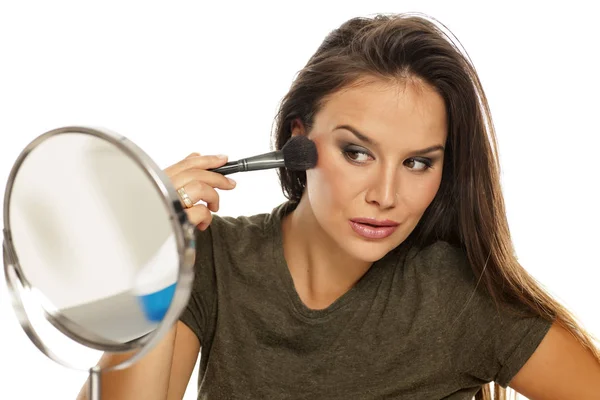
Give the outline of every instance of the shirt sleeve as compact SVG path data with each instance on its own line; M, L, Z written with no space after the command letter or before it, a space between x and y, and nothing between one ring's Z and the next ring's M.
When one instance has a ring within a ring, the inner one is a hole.
M441 305L446 324L445 335L448 341L453 367L460 381L466 385L477 383L481 384L492 381L505 388L535 351L549 330L552 321L543 318L523 305L496 304L485 289L483 281L478 281L467 260L466 254L463 250L455 248L446 243L437 245L431 256L438 262L432 263L438 267L439 279L443 286L440 290L443 295Z
M195 333L202 346L205 336L209 329L208 324L212 320L211 316L215 309L214 305L216 300L216 280L214 254L213 248L214 224L218 223L218 216L215 215L211 224L207 230L203 231L195 229L196 251L196 256L194 266L194 279L192 287L192 291L187 306L178 319L184 323Z

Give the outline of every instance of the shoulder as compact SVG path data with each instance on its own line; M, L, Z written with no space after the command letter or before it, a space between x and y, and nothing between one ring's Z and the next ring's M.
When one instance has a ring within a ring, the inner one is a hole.
M464 250L447 242L442 240L438 240L428 245L420 247L414 247L409 250L409 256L410 256L422 263L449 263L464 262L466 259L466 254Z
M414 249L410 251L405 265L412 270L422 286L431 287L437 299L445 314L454 318L467 318L462 322L470 324L473 329L475 324L482 330L493 329L505 329L512 330L516 324L535 324L540 320L545 330L547 324L538 312L523 302L512 301L508 302L501 300L502 290L507 284L499 279L491 281L494 287L487 287L490 283L489 276L484 276L485 272L501 269L502 266L483 265L473 268L465 249L443 241L438 241L418 249ZM497 296L493 297L489 291L493 289Z
M285 204L281 204L267 212L259 213L251 215L229 216L213 214L213 220L209 229L221 236L228 239L240 239L249 236L253 236L271 232L277 229L284 211Z
M411 269L420 276L433 279L440 280L447 284L452 282L456 284L460 282L466 283L470 283L475 276L469 262L466 251L462 248L451 244L445 241L440 240L419 248L413 247L408 251L406 256L405 267Z
M247 216L223 216L215 214L213 216L213 220L209 228L212 233L228 239L239 239L250 234L257 234L269 229L269 220L270 215L266 213Z
M446 317L455 316L464 312L466 307L470 312L486 314L494 310L493 300L488 292L483 279L474 272L465 249L444 241L437 241L426 246L409 250L404 264L404 268L421 288L421 290L430 296L430 300L434 301Z
M196 237L198 249L210 250L212 252L223 250L228 253L238 253L241 251L249 251L256 250L271 241L274 236L280 228L280 221L282 213L285 211L285 203L274 208L270 211L248 215L233 216L214 214L209 228L204 231L197 230ZM208 245L210 249L206 248Z

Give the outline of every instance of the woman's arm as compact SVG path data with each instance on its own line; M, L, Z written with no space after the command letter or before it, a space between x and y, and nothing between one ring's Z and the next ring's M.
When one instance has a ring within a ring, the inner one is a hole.
M101 381L102 398L117 400L144 399L149 400L182 399L186 389L200 350L200 342L194 333L182 322L178 321L171 331L165 336L151 352L132 366L123 370L111 371L102 374ZM120 354L107 353L100 360L99 364L104 367L117 364L129 358L132 353ZM79 393L78 400L87 400L87 381Z
M531 400L567 400L571 399L582 400L600 400L600 364L589 350L585 349L568 331L558 325L554 324L531 357L508 385Z

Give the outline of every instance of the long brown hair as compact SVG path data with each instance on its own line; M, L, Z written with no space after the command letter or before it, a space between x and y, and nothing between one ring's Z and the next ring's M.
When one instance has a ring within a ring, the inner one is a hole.
M494 301L524 305L530 313L560 324L568 330L600 360L600 352L594 345L592 336L581 328L572 314L548 294L517 261L510 235L500 183L500 168L495 131L486 97L475 69L466 53L445 27L432 18L415 14L401 14L351 19L330 33L297 76L281 103L275 122L274 143L276 149L281 149L291 135L291 122L298 117L310 131L314 117L328 95L367 76L393 80L415 78L421 79L436 90L444 99L447 111L448 131L442 180L438 193L406 242L422 247L441 239L464 249L473 271ZM306 173L280 169L278 173L285 196L292 201L299 201L306 185ZM476 395L476 400L506 399L508 391L489 382Z

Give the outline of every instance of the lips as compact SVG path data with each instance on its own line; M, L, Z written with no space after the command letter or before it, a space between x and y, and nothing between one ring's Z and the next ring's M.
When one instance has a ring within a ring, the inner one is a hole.
M396 222L391 220L379 220L368 218L353 218L355 219L351 219L351 221L356 223L373 226L376 227L390 227L397 226L400 224Z
M397 222L389 220L379 220L367 218L354 218L349 221L352 228L359 236L368 239L382 239L388 237L393 234L399 225Z

